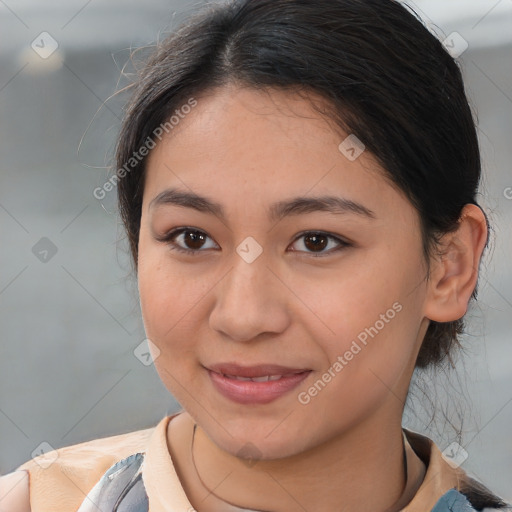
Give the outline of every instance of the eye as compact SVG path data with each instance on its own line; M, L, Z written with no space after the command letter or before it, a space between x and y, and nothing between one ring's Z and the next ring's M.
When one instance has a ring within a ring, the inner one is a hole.
M183 227L171 231L160 237L156 237L157 240L168 244L171 250L174 250L191 255L196 255L203 251L200 249L210 249L218 247L215 243L213 247L205 243L206 240L211 239L205 232L192 228ZM300 233L294 243L302 239L302 245L307 250L292 249L292 252L304 252L308 253L314 257L323 257L337 251L351 246L352 244L336 236L322 232L312 231ZM327 251L323 250L330 245L328 243L334 243L334 247Z
M202 251L198 250L203 247L205 240L211 238L202 231L191 228L179 228L165 234L161 237L157 237L157 241L167 242L171 250L174 250L191 255L195 255ZM183 247L177 244L183 244L186 246ZM206 247L207 249L211 249L213 247Z
M302 245L306 247L306 251L298 251L308 253L314 257L323 257L353 245L348 242L336 236L321 232L310 231L301 233L296 239L296 241L303 240ZM329 241L334 241L334 248L328 251L320 252L329 245ZM297 251L294 248L293 251Z

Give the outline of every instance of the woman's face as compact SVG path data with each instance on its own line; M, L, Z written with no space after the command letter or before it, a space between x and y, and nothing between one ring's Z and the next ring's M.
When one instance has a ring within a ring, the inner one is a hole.
M409 201L385 179L375 159L366 150L361 153L351 140L341 135L316 112L306 100L285 91L265 92L231 87L219 89L201 99L157 145L148 157L139 240L138 281L146 335L158 349L153 350L157 371L167 388L217 445L234 454L247 445L262 458L277 458L299 453L364 424L372 428L387 421L399 423L416 356L428 324L425 315L427 288L418 214ZM260 382L233 378L266 376L281 379ZM164 241L167 233L183 228L187 228Z

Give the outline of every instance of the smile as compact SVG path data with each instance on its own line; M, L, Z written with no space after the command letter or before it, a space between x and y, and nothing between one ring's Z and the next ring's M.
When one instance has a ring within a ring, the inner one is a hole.
M246 367L227 363L211 366L206 369L214 388L224 397L234 402L247 405L252 404L267 404L287 394L307 378L312 370L308 369L292 368L274 365L261 365Z

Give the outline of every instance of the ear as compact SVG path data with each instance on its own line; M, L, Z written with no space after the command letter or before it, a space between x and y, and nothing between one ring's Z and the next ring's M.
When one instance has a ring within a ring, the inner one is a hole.
M440 241L442 254L432 259L431 264L432 269L428 285L428 291L425 306L425 316L432 321L441 322L455 321L463 317L467 310L468 304L477 282L479 265L483 250L486 244L488 231L486 217L478 206L469 203L463 208L456 231L445 234Z

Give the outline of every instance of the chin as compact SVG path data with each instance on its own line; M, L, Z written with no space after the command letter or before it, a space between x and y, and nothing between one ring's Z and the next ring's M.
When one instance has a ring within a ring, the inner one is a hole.
M282 419L269 418L264 421L256 419L249 421L244 421L244 417L225 424L225 429L221 427L215 422L210 422L202 428L217 446L234 456L247 460L249 465L256 460L273 460L293 456L309 448L310 438L304 439L305 425L301 429L296 423L293 428L285 421L286 425L282 424L283 428L278 427Z

